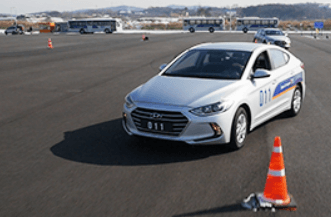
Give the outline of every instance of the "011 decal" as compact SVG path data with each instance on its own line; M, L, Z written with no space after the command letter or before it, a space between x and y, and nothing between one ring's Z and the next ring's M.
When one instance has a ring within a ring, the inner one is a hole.
M270 102L272 98L271 97L271 90L270 88L265 90L260 90L260 107L261 107Z

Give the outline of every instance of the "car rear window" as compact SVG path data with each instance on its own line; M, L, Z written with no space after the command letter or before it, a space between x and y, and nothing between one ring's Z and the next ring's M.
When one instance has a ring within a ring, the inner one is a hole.
M270 50L270 55L272 60L274 64L274 67L277 68L281 67L282 66L287 65L285 64L289 61L289 57L288 54L285 53L279 50L273 49Z

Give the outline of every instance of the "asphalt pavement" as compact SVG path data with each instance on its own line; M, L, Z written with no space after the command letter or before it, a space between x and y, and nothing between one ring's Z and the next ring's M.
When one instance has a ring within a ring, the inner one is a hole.
M0 200L0 216L80 216L124 216L144 217L233 216L331 216L330 172L331 164L331 102L330 98L331 86L331 41L326 38L317 39L290 33L292 44L290 51L305 63L307 92L300 115L292 119L282 114L249 133L245 147L238 151L232 151L224 146L191 146L181 143L153 140L140 140L127 135L121 127L122 108L126 94L158 73L159 65L168 62L183 50L199 43L208 42L253 41L253 34L231 33L180 33L148 35L149 41L141 41L141 34L124 34L56 35L48 34L16 36L0 36ZM240 202L251 193L263 191L275 136L280 136L283 146L288 190L294 197L298 206L298 211L254 212L241 208ZM54 49L47 49L47 39L52 38Z

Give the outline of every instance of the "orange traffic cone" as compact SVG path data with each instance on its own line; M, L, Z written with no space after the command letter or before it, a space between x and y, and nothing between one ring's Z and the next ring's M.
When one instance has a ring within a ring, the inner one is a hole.
M241 203L242 207L256 211L259 209L271 209L271 211L275 211L275 207L277 209L295 211L297 207L296 203L292 195L288 194L285 173L285 169L283 157L280 137L276 137L274 142L274 146L269 166L269 169L265 186L263 193L253 193Z
M48 48L53 49L53 47L52 42L50 37L48 40Z
M282 149L280 137L276 137L274 143L274 149L271 158L266 182L264 192L262 196L262 198L264 201L279 205L286 205L290 203L290 198L288 194L285 173L285 169L282 151Z
M264 204L269 203L274 207L278 209L288 210L295 211L297 206L295 201L292 195L288 194L286 179L285 172L285 168L280 137L276 137L274 142L274 146L269 166L269 169L265 186L263 193L257 195L257 197L260 204Z
M257 43L257 39L256 38L254 42Z
M142 40L145 41L147 41L149 38L143 34L142 36Z

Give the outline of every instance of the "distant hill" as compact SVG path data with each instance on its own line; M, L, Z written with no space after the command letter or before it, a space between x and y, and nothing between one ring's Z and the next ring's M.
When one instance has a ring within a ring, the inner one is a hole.
M123 5L123 6L110 7L106 9L110 9L110 10L118 12L119 11L130 11L128 10L133 11L142 11L146 9L138 7L127 6Z
M228 14L229 8L223 7L224 8L202 6L204 7L196 6L174 5L170 5L167 7L151 7L147 8L133 7L124 5L122 6L94 9L84 9L70 12L66 11L61 13L56 11L50 12L44 12L46 15L66 18L77 17L82 17L100 15L108 15L114 17L120 17L125 14L125 17L137 18L140 17L149 17L153 16L160 17L183 16L189 14L189 16L225 16ZM254 6L232 8L231 11L235 11L237 17L248 17L252 16L259 17L277 17L281 20L301 20L324 19L331 19L331 11L330 4L308 3L303 4L269 4ZM124 11L129 13L122 13Z
M44 14L48 16L55 17L61 17L62 15L62 13L57 11L43 11L45 12L31 13L33 15L37 15Z
M168 8L177 9L183 9L187 8L189 10L196 10L201 7L203 8L207 8L210 6L191 6L177 5L171 5L167 6Z
M295 4L291 5L277 4L269 4L265 5L253 6L242 8L237 9L237 14L240 16L248 16L271 17L277 17L282 20L293 20L316 19L324 19L331 18L331 8L320 4L314 3L308 3L304 4Z

